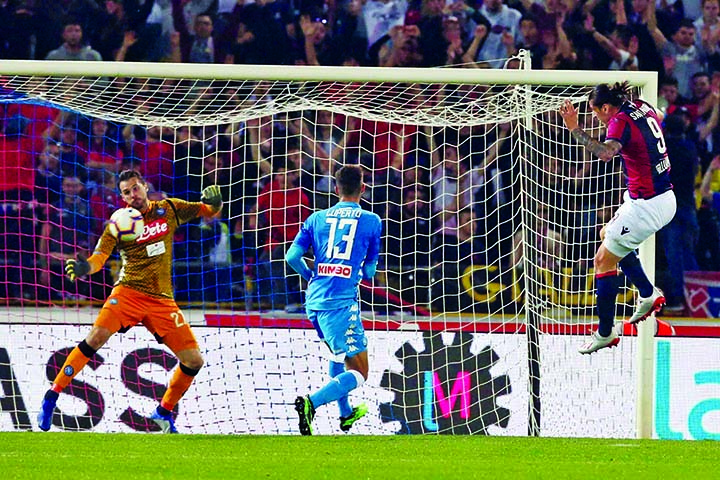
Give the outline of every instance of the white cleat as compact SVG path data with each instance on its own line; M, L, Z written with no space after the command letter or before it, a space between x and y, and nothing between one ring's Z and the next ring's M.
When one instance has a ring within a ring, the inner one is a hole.
M660 311L666 303L666 299L662 291L655 286L653 293L649 298L639 298L635 311L628 321L629 324L636 324L646 319L651 315Z
M618 345L621 340L613 327L609 336L605 337L602 336L596 331L591 334L590 340L581 346L578 351L582 354L590 354L598 350L605 348L614 347Z

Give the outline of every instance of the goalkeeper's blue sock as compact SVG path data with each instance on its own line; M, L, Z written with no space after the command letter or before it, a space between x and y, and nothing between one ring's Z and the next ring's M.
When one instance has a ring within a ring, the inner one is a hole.
M646 298L652 296L654 289L652 284L647 277L635 252L631 252L618 263L624 273L638 290L641 297Z
M345 395L337 400L338 405L340 414L340 417L348 417L352 412L352 408L349 401L349 396ZM329 363L329 373L331 378L335 378L345 372L345 368L344 363L336 362L331 360Z
M597 291L596 310L599 321L598 334L604 337L608 337L614 325L616 300L619 287L619 280L617 274L617 270L616 270L595 275L596 291Z
M353 370L349 370L332 379L322 388L314 394L310 395L310 399L313 405L316 409L322 405L335 401L347 395L351 391L364 383L364 379L360 373Z

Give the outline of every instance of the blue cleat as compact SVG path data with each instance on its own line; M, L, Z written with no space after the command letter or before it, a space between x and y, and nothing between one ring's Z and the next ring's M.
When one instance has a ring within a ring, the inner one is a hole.
M48 389L42 402L40 411L37 418L39 428L43 431L47 431L51 428L53 415L56 405L57 399L59 395L58 393Z
M156 409L150 417L161 429L162 433L168 433L175 434L179 432L175 429L174 420L171 412L167 415L163 415Z

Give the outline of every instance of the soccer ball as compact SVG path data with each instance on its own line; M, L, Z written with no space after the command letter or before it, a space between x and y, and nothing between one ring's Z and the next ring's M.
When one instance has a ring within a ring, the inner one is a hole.
M142 235L144 228L144 222L142 214L134 208L128 207L116 210L111 216L108 227L110 233L120 241L130 242L135 240L138 236Z

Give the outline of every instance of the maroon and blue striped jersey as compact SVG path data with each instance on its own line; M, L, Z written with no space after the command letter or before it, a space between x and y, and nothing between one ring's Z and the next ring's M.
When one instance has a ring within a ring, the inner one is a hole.
M670 163L667 152L667 148L658 117L653 107L643 101L623 102L618 112L608 121L607 135L606 139L618 141L623 146L620 151L623 161L627 187L631 198L636 199L641 198L648 199L672 189L670 178Z

